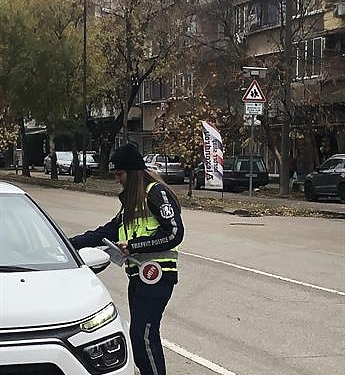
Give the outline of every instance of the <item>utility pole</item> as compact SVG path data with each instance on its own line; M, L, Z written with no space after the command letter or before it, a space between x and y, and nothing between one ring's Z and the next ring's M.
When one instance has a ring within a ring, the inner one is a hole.
M289 138L292 108L291 103L291 93L292 71L292 0L286 0L285 30L284 47L284 54L286 69L287 69L285 91L285 106L286 114L282 125L281 144L281 154L280 177L280 195L284 195L288 194L289 190Z
M87 118L88 116L87 111L86 96L87 98L86 85L87 61L87 0L84 0L83 7L84 7L83 12L83 69L83 124L83 182L86 183L86 179L87 175L86 170L86 158L87 124Z

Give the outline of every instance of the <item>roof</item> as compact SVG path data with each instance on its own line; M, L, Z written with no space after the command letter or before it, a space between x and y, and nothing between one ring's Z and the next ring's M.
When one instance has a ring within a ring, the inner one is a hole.
M21 189L16 186L9 183L4 182L0 181L0 195L1 193L12 194L25 194L25 192Z

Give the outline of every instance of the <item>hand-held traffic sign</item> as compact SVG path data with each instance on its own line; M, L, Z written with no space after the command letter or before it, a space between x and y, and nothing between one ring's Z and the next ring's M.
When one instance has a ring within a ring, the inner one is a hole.
M253 80L251 84L246 91L242 99L243 102L266 102L266 99L261 89L261 88L256 80Z
M141 262L133 256L128 256L124 255L119 247L115 244L106 238L103 238L101 241L109 247L103 250L108 253L112 262L120 266L122 266L125 261L128 260L134 263L138 266L139 270L139 276L142 281L147 284L155 284L159 282L162 276L162 269L159 263L153 261L149 261Z

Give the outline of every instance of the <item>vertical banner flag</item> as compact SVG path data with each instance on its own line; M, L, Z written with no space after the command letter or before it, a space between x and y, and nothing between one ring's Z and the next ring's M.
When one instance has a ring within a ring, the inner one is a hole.
M202 129L204 145L204 159L205 181L205 188L212 189L223 189L223 147L222 140L220 134L214 125L212 125L202 120Z

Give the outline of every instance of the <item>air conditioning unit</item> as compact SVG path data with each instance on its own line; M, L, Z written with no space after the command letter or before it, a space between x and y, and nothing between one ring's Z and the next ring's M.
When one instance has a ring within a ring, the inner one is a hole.
M345 2L341 2L341 3L336 4L334 11L334 14L337 16L345 16Z

